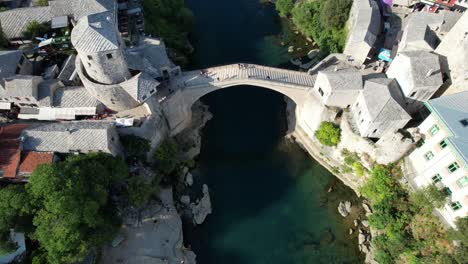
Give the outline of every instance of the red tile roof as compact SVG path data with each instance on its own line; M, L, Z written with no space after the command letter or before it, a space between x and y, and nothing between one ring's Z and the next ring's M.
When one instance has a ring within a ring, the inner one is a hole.
M0 140L11 139L18 139L22 131L26 128L30 126L29 124L8 124L10 125L0 126Z
M19 138L22 131L30 125L27 124L9 124L11 125L0 126L0 176L11 178L16 177L18 167L20 162L21 152L20 146L20 142Z
M35 169L38 165L45 164L49 164L53 162L53 153L45 152L23 152L21 160L19 167L19 173L22 174L31 174Z
M0 140L0 172L1 170L0 176L11 178L16 177L17 169L19 165L21 152L20 149L20 140Z

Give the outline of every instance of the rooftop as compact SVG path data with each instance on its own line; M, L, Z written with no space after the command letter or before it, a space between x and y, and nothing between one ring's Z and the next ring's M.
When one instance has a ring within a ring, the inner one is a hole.
M407 112L402 105L403 97L395 79L379 78L366 80L364 87L363 94L367 109L372 121L376 122L392 120L410 120L411 116Z
M50 152L23 152L22 155L18 171L21 174L30 174L35 170L37 166L44 164L49 164L53 162L53 160L54 154Z
M18 50L13 50L11 51L0 51L0 85L2 85L4 77L5 78L10 77L16 74L16 71L17 65L22 56L22 52Z
M444 124L448 131L452 135L449 139L450 143L454 147L466 164L468 164L468 91L458 93L449 95L430 100L425 104L437 118Z
M362 90L363 86L362 75L357 69L353 68L341 69L336 71L332 69L328 68L327 70L323 71L319 71L318 75L323 75L327 80L332 90Z
M58 107L65 108L88 107L98 107L101 103L96 99L92 96L89 93L85 88L80 86L75 87L68 87L58 88L55 92L53 99L53 106Z

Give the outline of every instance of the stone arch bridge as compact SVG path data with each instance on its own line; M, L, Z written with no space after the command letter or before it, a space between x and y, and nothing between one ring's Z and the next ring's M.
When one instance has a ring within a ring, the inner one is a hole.
M167 85L162 87L158 99L160 100L172 134L176 134L182 130L190 124L191 116L191 106L202 97L207 94L214 91L234 86L245 85L267 88L279 92L294 101L297 107L302 106L311 97L317 96L312 94L316 76L307 73L252 64L232 64L223 66L216 67L195 71L184 72L180 75L172 79Z

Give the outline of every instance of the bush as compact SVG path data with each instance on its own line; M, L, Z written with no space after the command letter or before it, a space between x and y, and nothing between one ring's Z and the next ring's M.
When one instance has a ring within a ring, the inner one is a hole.
M177 144L173 140L169 139L161 143L159 147L158 147L153 154L153 166L156 171L157 172L166 176L172 173L176 168L179 161L179 152Z
M345 44L347 32L345 26L347 20L349 16L352 0L339 0L317 1L308 1L302 0L296 4L291 12L292 16L292 20L295 25L305 36L310 37L316 42L323 54L342 52Z
M140 159L146 160L146 154L149 152L150 148L150 142L147 140L143 138L137 136L131 135L126 135L121 137L121 141L125 149L126 153L128 157L134 157Z
M340 141L340 136L341 130L338 126L331 122L322 122L319 128L315 133L315 137L319 140L320 143L326 146L337 146Z
M130 178L128 182L128 194L129 200L131 205L137 208L141 208L148 201L154 190L150 184L146 183L145 178L144 180L143 176L138 175Z
M276 9L281 17L286 17L290 14L292 9L294 6L294 0L277 0L275 4Z
M24 32L22 33L24 38L27 39L32 40L36 37L40 37L42 36L50 30L48 24L44 23L40 23L36 21L32 21L28 23Z
M411 201L412 205L419 209L424 209L430 212L432 212L434 208L440 208L447 202L448 194L443 191L438 189L436 186L431 184L421 189L414 191L410 196Z
M49 4L49 2L48 4L49 0L37 0L36 3L37 6L48 6Z

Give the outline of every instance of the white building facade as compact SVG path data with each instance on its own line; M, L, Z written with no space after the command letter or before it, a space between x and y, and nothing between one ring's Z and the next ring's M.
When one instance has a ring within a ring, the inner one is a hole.
M454 114L454 108L462 109L466 107L459 104L464 99L468 99L468 93L455 95L462 98L451 98L443 97L430 101L436 101L432 104L427 104L432 113L419 127L420 133L423 134L423 141L422 145L412 152L406 160L407 175L413 185L417 188L423 187L433 184L449 194L449 200L446 205L438 210L448 224L455 227L456 218L468 216L468 166L466 156L466 152L468 152L468 111L464 112L467 118L463 119L463 112L458 115ZM447 106L442 108L440 102ZM464 135L459 133L464 131Z

